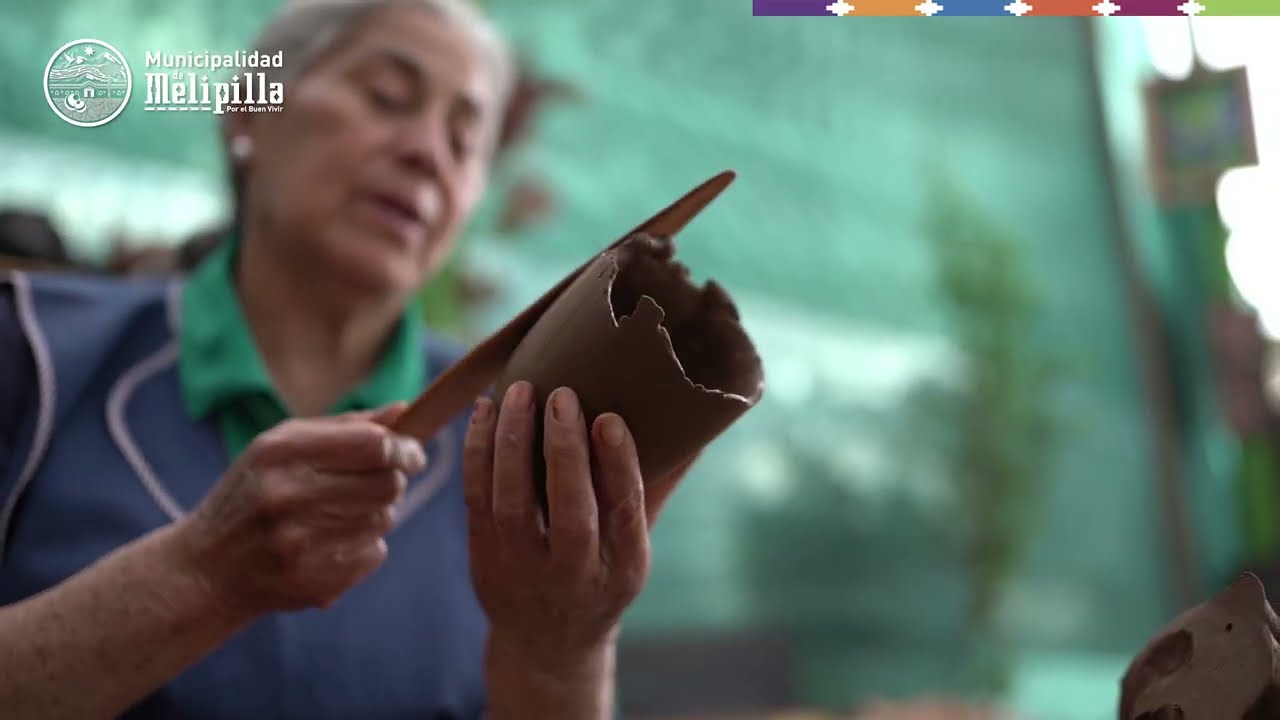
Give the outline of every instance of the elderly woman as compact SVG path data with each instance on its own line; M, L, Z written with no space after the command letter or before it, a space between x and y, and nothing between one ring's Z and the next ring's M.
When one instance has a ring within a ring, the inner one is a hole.
M235 231L183 282L145 284L66 276L14 275L0 293L0 703L6 720L72 718L543 718L596 720L611 714L614 646L620 615L641 589L648 567L648 523L674 481L651 483L645 497L630 433L616 414L586 424L573 392L560 388L547 405L545 447L535 447L532 389L522 382L493 402L484 398L425 446L386 429L403 405L459 355L456 349L422 333L408 303L444 257L480 197L511 71L498 35L461 0L308 0L288 5L267 28L256 49L284 53L285 108L279 113L227 114L226 134L237 198ZM546 459L551 523L545 527L533 493L532 463Z

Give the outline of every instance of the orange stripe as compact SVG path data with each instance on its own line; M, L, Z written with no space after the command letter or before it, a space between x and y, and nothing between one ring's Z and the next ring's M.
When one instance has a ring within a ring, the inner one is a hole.
M915 10L916 6L926 1L924 0L845 0L856 8L849 16L891 16L895 17L908 16L922 16L919 12ZM940 4L945 3L934 0Z
M1023 0L1034 8L1024 16L1047 16L1068 17L1097 16L1097 13L1091 8L1104 0ZM1123 5L1123 0L1111 0L1115 5Z

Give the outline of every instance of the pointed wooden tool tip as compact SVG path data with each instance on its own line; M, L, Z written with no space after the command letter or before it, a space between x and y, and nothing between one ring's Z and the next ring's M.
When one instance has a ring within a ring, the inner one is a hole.
M679 199L627 234L623 239L637 233L673 237L715 200L736 178L736 172L729 170L720 173L705 181Z
M736 180L736 171L730 170L725 170L709 179L696 189L693 193L706 198L708 202L723 191Z

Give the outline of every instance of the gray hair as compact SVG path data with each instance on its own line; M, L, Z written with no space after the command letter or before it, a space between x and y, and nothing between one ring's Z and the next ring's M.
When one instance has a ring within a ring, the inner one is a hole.
M493 124L492 134L495 139L516 78L515 62L505 37L486 15L469 0L289 0L265 27L255 43L254 50L269 55L283 52L283 68L266 68L269 80L290 80L303 74L327 51L331 49L363 20L378 11L395 6L419 7L437 15L465 35L484 56L489 65L495 103L490 120Z

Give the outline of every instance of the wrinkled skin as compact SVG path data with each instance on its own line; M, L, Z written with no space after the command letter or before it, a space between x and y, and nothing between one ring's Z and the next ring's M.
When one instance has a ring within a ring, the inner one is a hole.
M199 506L177 526L180 540L209 587L217 591L220 604L238 615L255 616L271 612L330 606L344 592L368 576L384 562L388 551L383 536L393 528L392 507L403 495L407 475L420 471L426 462L420 443L413 439L394 436L385 426L405 408L399 403L381 411L287 422L259 436Z

